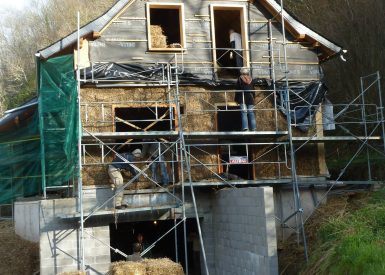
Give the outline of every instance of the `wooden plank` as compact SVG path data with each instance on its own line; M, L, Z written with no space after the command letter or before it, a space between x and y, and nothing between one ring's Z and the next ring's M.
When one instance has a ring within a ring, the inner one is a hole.
M118 18L126 11L128 7L132 5L136 0L134 0L130 1L130 2L126 4L126 6L121 9L110 22L104 26L100 32L101 35L111 24L112 24L114 20L118 20L116 19Z
M317 146L318 153L318 157L319 171L320 175L327 175L328 171L326 161L326 156L324 143L318 143ZM320 138L324 137L323 126L322 110L322 106L320 103L318 111L316 113L316 117L315 121L316 125L317 138L322 137Z

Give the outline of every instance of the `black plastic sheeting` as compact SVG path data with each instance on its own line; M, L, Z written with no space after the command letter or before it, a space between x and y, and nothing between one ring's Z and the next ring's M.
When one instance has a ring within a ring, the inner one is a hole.
M89 80L93 79L98 82L120 81L143 82L149 83L150 82L159 83L164 80L163 77L167 77L167 67L161 64L147 67L141 65L133 64L103 63L98 63L81 71L81 78ZM236 80L216 80L214 73L211 79L203 79L191 73L181 72L183 73L178 74L179 81L181 85L193 84L213 87L235 85ZM183 71L183 66L179 70Z
M327 91L327 87L321 82L312 82L304 84L305 83L296 82L298 83L290 83L288 88L290 92L289 95L291 115L291 121L296 124L297 128L303 131L307 131L310 126L315 118L315 114L318 108L318 106L324 99ZM281 107L281 111L286 115L285 111L286 109L285 93L286 89L286 83L276 83L276 89L279 94L277 97L277 105ZM274 87L269 86L270 90Z
M167 77L167 70L166 66L162 64L147 67L136 64L99 63L85 69L81 71L81 78L100 83L106 83L110 82L116 84L116 81L127 81L137 83L152 83L157 84L162 83ZM321 81L307 83L297 82L290 82L288 88L290 91L290 106L292 123L295 123L298 128L303 131L307 131L313 120L317 107L324 99L327 89ZM180 85L199 85L209 87L220 87L226 89L235 89L236 80L218 80L213 73L212 79L204 79L190 73L182 72L178 76ZM286 104L285 99L286 82L276 82L277 100L277 105L285 115ZM266 86L269 90L273 90L273 85L269 79L259 79L258 84L262 86ZM183 71L183 67L179 69Z

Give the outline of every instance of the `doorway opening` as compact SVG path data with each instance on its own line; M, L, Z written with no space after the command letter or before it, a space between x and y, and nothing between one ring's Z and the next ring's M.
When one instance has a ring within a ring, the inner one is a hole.
M221 166L220 164L219 172L223 174L223 176L230 180L252 180L255 178L253 166L250 162L253 160L253 153L252 146L243 144L247 141L243 139L229 138L221 142L226 144L219 146L219 155ZM217 106L217 127L218 131L241 131L241 113L238 106Z
M214 6L212 15L214 19L213 28L214 36L213 43L215 62L218 77L223 78L235 78L239 76L240 67L247 65L247 53L245 50L247 42L246 40L244 16L244 12L242 7L228 7ZM241 36L241 48L244 50L232 51L231 49L230 36L229 32L231 29ZM237 58L239 59L237 65Z
M174 220L164 220L162 221L152 221L136 222L118 223L115 227L115 224L110 224L110 245L129 255L133 253L133 245L141 238L137 236L142 234L142 244L144 249L145 249L154 243L160 237L174 226ZM173 231L157 242L155 246L147 253L142 258L161 258L165 257L169 258L173 261L181 263L181 264L186 272L183 226L179 225L176 230L177 249L175 243L175 232ZM189 274L200 275L201 266L200 259L200 248L199 237L195 218L190 218L186 220L187 251L188 257ZM111 250L111 262L113 262L125 260L123 256Z

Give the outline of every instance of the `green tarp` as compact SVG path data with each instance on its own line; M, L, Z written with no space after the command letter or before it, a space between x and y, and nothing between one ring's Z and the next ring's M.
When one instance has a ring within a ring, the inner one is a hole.
M66 185L78 176L78 150L77 145L78 139L77 83L75 79L72 54L50 59L46 61L41 61L38 65L39 89L38 108L34 108L32 115L4 131L0 131L0 204L10 203L18 197L23 197L37 195L42 193L43 180L42 163L45 168L45 183L47 187ZM14 121L20 118L15 116Z

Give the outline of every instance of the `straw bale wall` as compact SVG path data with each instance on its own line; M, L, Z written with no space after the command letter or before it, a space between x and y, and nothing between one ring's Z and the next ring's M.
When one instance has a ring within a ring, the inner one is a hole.
M163 87L157 88L111 88L107 89L87 88L82 88L82 103L87 105L82 107L82 118L84 127L88 130L94 132L114 131L112 105L144 107L150 101L165 102L167 98L167 89ZM190 87L181 87L180 103L182 107L182 122L185 132L200 131L217 131L216 120L215 104L228 102L232 102L235 93L230 90L226 93L213 93L202 87L188 86ZM286 119L280 111L276 112L268 91L257 90L255 99L257 127L257 131L276 131L275 121L277 116L278 130L285 131L287 127ZM203 163L213 165L209 166L200 165L197 160L191 159L192 166L191 171L193 181L211 180L215 178L213 172L218 172L218 157L216 148L209 148L206 154L193 148L191 153ZM318 154L316 146L306 146L296 153L298 175L314 176L319 175ZM290 175L290 159L289 155L287 164L253 164L256 178L272 178ZM83 180L85 185L106 185L110 184L106 165L83 166ZM143 175L137 184L133 184L130 188L147 188L153 185ZM94 149L86 158L86 163L93 162L100 157L100 151ZM277 162L278 158L276 150L263 157L263 161ZM254 159L265 152L268 148L261 150L261 145L251 150ZM293 132L294 136L308 136L313 134L315 130L311 128L306 134L294 128ZM176 167L174 172L178 182L180 168ZM284 151L280 149L281 160L285 159ZM113 155L106 157L105 162L111 162ZM171 164L168 164L168 170L171 177ZM166 159L170 160L171 156L166 155ZM101 109L101 102L104 106L104 110ZM147 175L151 176L151 172L147 171ZM86 107L87 109L87 122L86 119ZM138 167L145 166L141 163ZM249 142L257 142L256 139ZM127 175L128 180L131 175Z
M218 173L218 161L217 150L211 147L209 148L201 148L206 152L204 153L198 149L191 148L190 153L196 158L195 160L192 156L190 161L191 169L191 174L192 180L196 182L198 181L214 179L215 178L213 172Z
M155 101L160 102L164 102L167 98L167 93L166 88L159 87L161 88L111 88L107 89L93 88L82 88L81 92L82 102L82 119L83 127L92 132L113 132L114 129L113 124L114 119L112 114L113 106L128 106L145 107ZM87 103L87 107L83 105ZM104 112L104 120L102 116ZM87 121L86 118L86 111L87 113Z
M298 176L315 176L320 175L319 167L318 154L318 150L316 145L309 145L300 149L296 154L296 168ZM263 179L283 177L287 177L291 176L291 165L290 156L288 153L286 163L278 164L262 164L258 163L254 164L255 173L257 178ZM269 161L274 162L278 162L278 154L276 150L265 156L264 155L263 161L265 162ZM281 162L285 162L284 152L281 150L279 153Z

